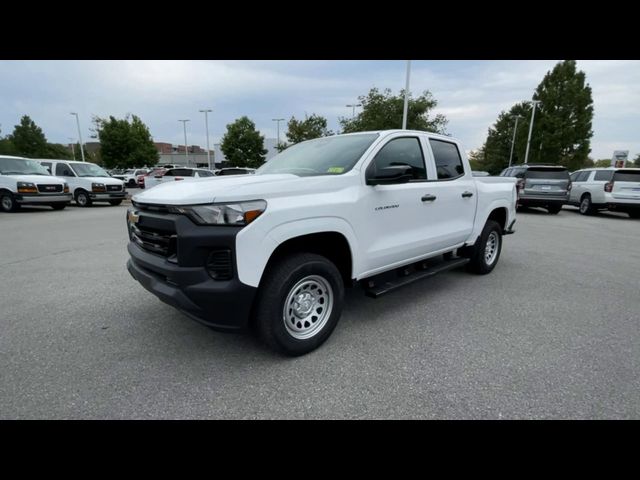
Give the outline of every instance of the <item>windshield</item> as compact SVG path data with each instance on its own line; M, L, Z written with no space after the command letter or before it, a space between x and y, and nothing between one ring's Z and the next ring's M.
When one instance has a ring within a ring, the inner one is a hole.
M111 177L107 172L97 165L89 163L72 163L71 166L74 171L78 177Z
M377 134L360 134L353 135L326 137L303 142L292 146L275 156L257 170L255 174L278 174L287 173L299 176L312 176L332 174L342 174L350 171L367 149L379 135Z
M27 159L22 159L0 158L0 174L9 175L44 175L48 176L50 175L46 168L45 168L35 161Z

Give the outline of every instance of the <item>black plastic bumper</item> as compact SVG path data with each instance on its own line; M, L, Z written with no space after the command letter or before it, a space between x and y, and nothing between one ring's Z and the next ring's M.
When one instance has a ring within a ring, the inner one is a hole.
M557 198L549 197L551 198L537 197L533 198L523 197L519 197L517 204L523 206L537 207L554 206L562 206L568 204L568 198Z
M197 226L185 217L170 219L174 216L166 216L166 221L175 223L177 239L177 256L169 258L146 251L134 242L129 242L128 247L130 258L127 263L127 268L133 278L162 301L174 307L193 319L220 331L239 331L247 327L255 294L257 289L244 284L238 279L235 258L235 240L236 230L223 227L207 227ZM233 250L233 277L229 280L214 280L205 269L207 252L221 247L227 247ZM161 220L159 216L146 217L149 222Z

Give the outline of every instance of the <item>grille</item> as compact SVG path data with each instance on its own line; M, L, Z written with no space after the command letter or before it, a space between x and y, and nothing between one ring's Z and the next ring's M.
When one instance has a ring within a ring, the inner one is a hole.
M63 191L63 186L61 185L38 184L37 187L39 192L44 193L58 193Z
M229 249L214 250L209 256L206 267L211 277L215 280L230 280L233 275L233 271L231 253Z
M122 191L122 186L120 185L107 185L106 188L108 192Z
M135 202L132 202L132 205L137 209L145 211L150 211L156 213L164 214L169 213L169 208L164 205L159 205L143 204Z
M143 249L153 253L167 257L176 254L176 235L170 232L159 230L144 226L138 225L132 225L131 228L132 240Z

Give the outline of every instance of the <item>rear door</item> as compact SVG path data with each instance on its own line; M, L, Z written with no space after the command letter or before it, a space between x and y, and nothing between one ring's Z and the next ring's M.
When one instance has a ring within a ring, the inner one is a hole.
M572 184L572 188L570 194L570 201L575 203L579 203L582 195L587 189L586 185L591 175L592 171L581 171L576 173L571 176Z
M614 173L612 181L613 181L613 187L611 192L614 199L621 200L636 200L640 203L640 169L629 169L625 170L619 170Z
M569 174L566 168L560 167L531 167L526 170L525 177L524 194L532 196L552 197L566 197L570 180Z

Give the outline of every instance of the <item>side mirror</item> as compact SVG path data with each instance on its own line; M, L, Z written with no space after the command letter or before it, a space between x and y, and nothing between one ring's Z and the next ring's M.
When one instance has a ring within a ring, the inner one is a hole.
M393 166L389 166L385 168L379 169L375 172L375 174L367 172L366 183L368 185L380 185L399 184L408 183L413 178L412 167L408 165L395 165Z

